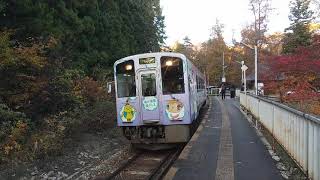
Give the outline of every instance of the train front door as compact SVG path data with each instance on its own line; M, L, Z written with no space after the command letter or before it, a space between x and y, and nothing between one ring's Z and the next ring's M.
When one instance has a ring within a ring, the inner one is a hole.
M159 93L157 87L158 87L157 76L157 72L156 70L153 70L149 71L144 71L140 72L138 77L139 79L140 89L139 93L141 109L141 117L143 124L154 124L159 122L160 121L159 106Z

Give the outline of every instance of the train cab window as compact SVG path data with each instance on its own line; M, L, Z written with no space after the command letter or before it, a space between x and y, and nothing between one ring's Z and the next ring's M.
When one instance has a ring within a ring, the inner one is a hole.
M163 56L165 57L161 57L161 67L162 83L163 93L164 95L171 94L181 94L185 92L184 80L183 63L182 59L175 57L169 57Z
M117 88L117 92L118 98L129 97L135 97L136 95L136 91L135 72L134 62L133 60L129 60L129 61L124 62L117 65L116 68Z
M156 96L156 77L155 73L152 73L148 74L142 74L141 76L142 92L142 96L146 97L149 96Z

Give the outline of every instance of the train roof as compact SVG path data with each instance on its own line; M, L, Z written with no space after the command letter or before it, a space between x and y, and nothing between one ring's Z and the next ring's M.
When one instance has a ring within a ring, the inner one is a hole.
M163 56L168 56L179 57L183 59L187 59L186 56L180 53L168 52L156 52L154 53L146 53L134 55L122 58L122 59L117 60L114 64L115 65L116 65L124 61L131 60L129 59L134 59L146 57L150 57Z
M193 68L194 66L198 72L198 74L199 72L204 79L204 74L188 59L185 55L181 53L169 52L155 52L153 53L148 53L138 54L126 57L123 58L118 60L114 63L114 67L119 64L125 61L130 60L141 58L153 57L162 56L167 56L178 57L182 59L184 59L188 62L192 64Z

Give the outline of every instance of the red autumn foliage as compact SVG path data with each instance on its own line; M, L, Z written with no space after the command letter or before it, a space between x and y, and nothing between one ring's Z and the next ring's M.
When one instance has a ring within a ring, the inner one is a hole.
M284 55L272 57L268 58L267 62L269 66L269 71L261 76L262 78L268 80L265 84L266 89L280 95L280 100L283 102L292 102L301 104L312 101L315 102L320 102L320 93L318 92L320 87L320 36L315 36L312 45L308 47L302 47L297 50L295 54ZM292 92L289 96L288 92Z
M86 102L90 105L92 105L96 102L102 100L103 100L107 97L106 92L102 85L98 82L89 77L85 77L85 78L79 80L75 82L74 92L78 97Z

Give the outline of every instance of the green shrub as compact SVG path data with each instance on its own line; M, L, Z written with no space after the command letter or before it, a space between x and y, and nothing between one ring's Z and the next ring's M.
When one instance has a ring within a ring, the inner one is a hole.
M12 111L8 106L4 104L0 104L0 162L5 162L12 158L13 157L17 157L14 155L24 150L23 146L27 141L27 137L30 130L30 121L23 113L19 112Z
M91 130L100 130L105 129L105 128L114 126L116 123L116 114L115 103L111 101L99 101L87 108L86 108L81 119L82 119L84 125L88 127Z
M105 130L109 127L113 127L116 123L115 104L107 94L101 83L88 77L83 78L80 72L70 71L58 77L49 82L49 88L40 96L32 101L31 106L36 109L32 111L35 115L42 114L42 117L30 120L24 113L12 111L9 107L4 104L0 104L0 153L0 162L15 162L16 160L27 161L36 158L43 158L54 155L59 155L62 151L67 139L78 132L89 131L98 131Z
M58 75L54 77L49 81L47 86L36 96L32 99L28 113L34 119L38 118L42 119L47 116L61 112L66 111L70 111L73 109L82 105L83 100L78 96L74 93L75 82L83 76L81 71L73 70L65 70Z
M15 125L19 122L29 123L30 121L26 116L24 113L12 111L8 106L4 104L0 104L0 143L4 141L5 138L9 135L11 131L15 126Z

